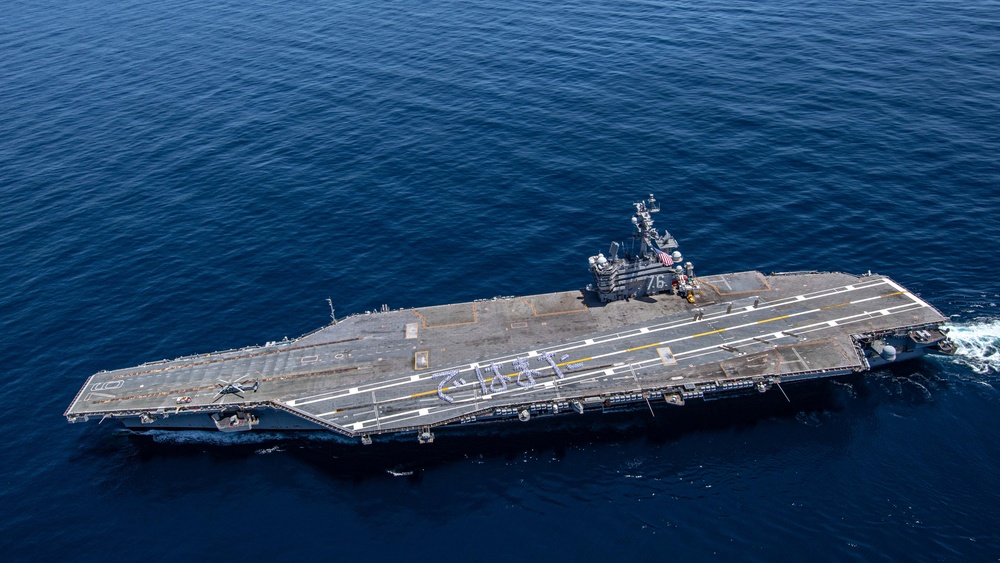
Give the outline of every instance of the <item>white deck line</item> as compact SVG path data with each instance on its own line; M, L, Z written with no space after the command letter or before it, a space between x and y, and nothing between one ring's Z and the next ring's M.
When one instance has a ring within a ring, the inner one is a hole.
M899 285L885 277L860 284L854 284L812 292L766 303L756 308L749 306L744 310L734 310L729 315L724 312L708 315L698 321L687 320L648 326L649 332L656 332L693 325L748 312L761 312L794 302L819 299L853 291L858 291L881 285L888 285L906 293ZM337 399L352 393L336 390L316 395L290 400L287 404L296 406ZM393 379L370 386L362 386L362 391L378 391L413 382L412 375L401 378ZM564 353L595 344L595 339L587 339L579 343L573 343L564 347L548 351L556 354ZM643 333L637 331L633 333L604 339L597 343L601 344L636 337ZM457 368L446 368L435 372L416 376L422 379L431 379L437 374ZM849 302L853 304L882 298L882 295ZM514 358L524 353L484 361L479 363L496 362L501 359ZM819 308L804 312L795 313L789 316L794 316L819 311ZM458 368L460 373L471 371L473 368L467 366ZM727 327L726 331L747 326L747 325ZM801 301L798 297L805 297ZM551 369L544 367L540 369Z
M661 361L658 355L652 358L606 369L595 372L587 372L552 381L558 387L564 387L571 383L579 383L603 377L613 376L620 370L630 369L637 365L639 369L651 367ZM715 345L676 353L675 357L698 357L715 353L724 353ZM483 397L471 399L456 399L454 404L448 403L446 411L441 411L440 407L428 409L418 409L422 411L444 412L454 410L473 401L477 402L482 401ZM835 321L825 321L794 328L798 333L810 333L830 327L829 323ZM862 321L869 317L869 313L865 312L842 317L834 320L842 325ZM506 391L496 392L491 396L508 394L512 396L528 395L532 393L532 388L515 388ZM914 307L912 303L889 308L885 311L899 309L892 314L903 313L920 307ZM755 342L752 337L731 341L728 345ZM382 417L382 420L406 415L419 411L415 410ZM604 355L604 357L621 353L626 351L617 351ZM391 399L380 403L384 404L395 400ZM425 415L419 415L411 418L417 418ZM373 422L374 418L364 422Z

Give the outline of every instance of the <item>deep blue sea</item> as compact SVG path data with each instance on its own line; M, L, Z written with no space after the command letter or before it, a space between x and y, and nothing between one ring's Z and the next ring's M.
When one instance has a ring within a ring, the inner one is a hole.
M1000 219L1000 3L993 0L644 0L367 0L271 2L256 0L7 0L0 18L0 452L0 558L6 561L351 560L534 561L538 560L985 561L1000 559ZM791 405L731 402L685 413L600 418L543 432L440 437L431 447L407 443L346 448L322 435L229 438L191 432L136 435L111 422L68 425L61 415L87 377L99 370L297 336L329 322L328 296L339 314L580 288L589 282L586 258L630 233L631 203L652 193L664 204L656 225L671 231L698 272L824 270L887 273L951 317L960 355L919 360L795 397Z

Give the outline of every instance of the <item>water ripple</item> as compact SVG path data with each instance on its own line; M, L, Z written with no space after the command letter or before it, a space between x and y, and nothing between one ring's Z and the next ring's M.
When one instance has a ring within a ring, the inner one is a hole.
M252 521L239 548L260 558L355 557L511 558L553 553L576 558L693 559L890 558L984 559L997 553L995 475L1000 469L990 432L997 426L997 212L1000 208L1000 88L997 2L637 0L366 2L192 0L77 2L11 0L0 23L0 273L0 336L6 386L2 551L10 559L110 556L100 530L130 529L143 542L117 543L113 558L205 556L220 522ZM433 462L430 454L352 465L335 443L260 436L240 442L180 434L139 439L94 425L67 427L59 415L86 376L100 369L295 336L325 323L329 295L340 313L576 288L587 284L586 258L628 235L629 203L649 192L665 204L656 225L670 229L700 272L818 269L889 274L951 315L961 352L952 360L918 362L835 388L821 405L783 416L674 428L661 420L624 428L576 427L564 447L549 442Z

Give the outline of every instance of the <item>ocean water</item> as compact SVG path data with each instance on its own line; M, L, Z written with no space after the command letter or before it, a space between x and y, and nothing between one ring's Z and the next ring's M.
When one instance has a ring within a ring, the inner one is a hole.
M530 560L997 560L1000 556L1000 447L995 436L1000 425L1000 220L1000 5L995 1L631 1L627 0L342 2L9 0L0 21L0 354L3 368L0 552L5 560L175 560L179 558ZM579 288L587 283L586 258L629 233L630 204L652 192L664 204L656 225L669 229L700 273L813 269L888 274L950 315L959 356L927 358L795 396L792 404L719 403L690 413L610 417L562 427L447 437L428 447L407 443L346 448L321 435L227 438L201 433L129 433L112 423L67 425L61 415L87 376L99 370L296 336L328 322L327 296L342 316L389 304L392 308Z

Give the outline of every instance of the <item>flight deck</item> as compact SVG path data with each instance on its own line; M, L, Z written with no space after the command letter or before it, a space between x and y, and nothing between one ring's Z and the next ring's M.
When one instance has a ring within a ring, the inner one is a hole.
M856 335L877 335L935 329L944 319L935 309L888 278L830 273L810 273L764 276L755 271L703 277L696 304L669 294L605 303L578 291L356 315L296 340L94 374L66 413L68 417L145 417L163 427L172 414L179 427L206 425L179 415L220 410L225 404L279 409L310 422L300 428L328 428L350 437L390 433L498 416L525 417L628 403L663 401L681 404L687 399L730 390L769 390L773 384L866 371L870 363ZM220 382L258 382L258 390L241 398L218 394ZM271 428L266 411L259 415L258 427Z
M347 317L297 339L269 342L265 345L184 357L98 373L90 377L64 413L69 421L114 418L133 428L203 428L223 431L324 429L371 444L373 436L416 431L420 442L433 441L432 427L467 424L620 409L680 406L692 401L768 392L796 382L847 375L934 352L947 354L955 352L943 326L947 320L935 308L888 277L824 272L764 273L749 271L695 277L692 262L685 262L673 237L655 230L650 214L660 209L652 196L635 205L633 244L628 250L618 243L588 260L594 283L581 290L404 309L382 308Z

